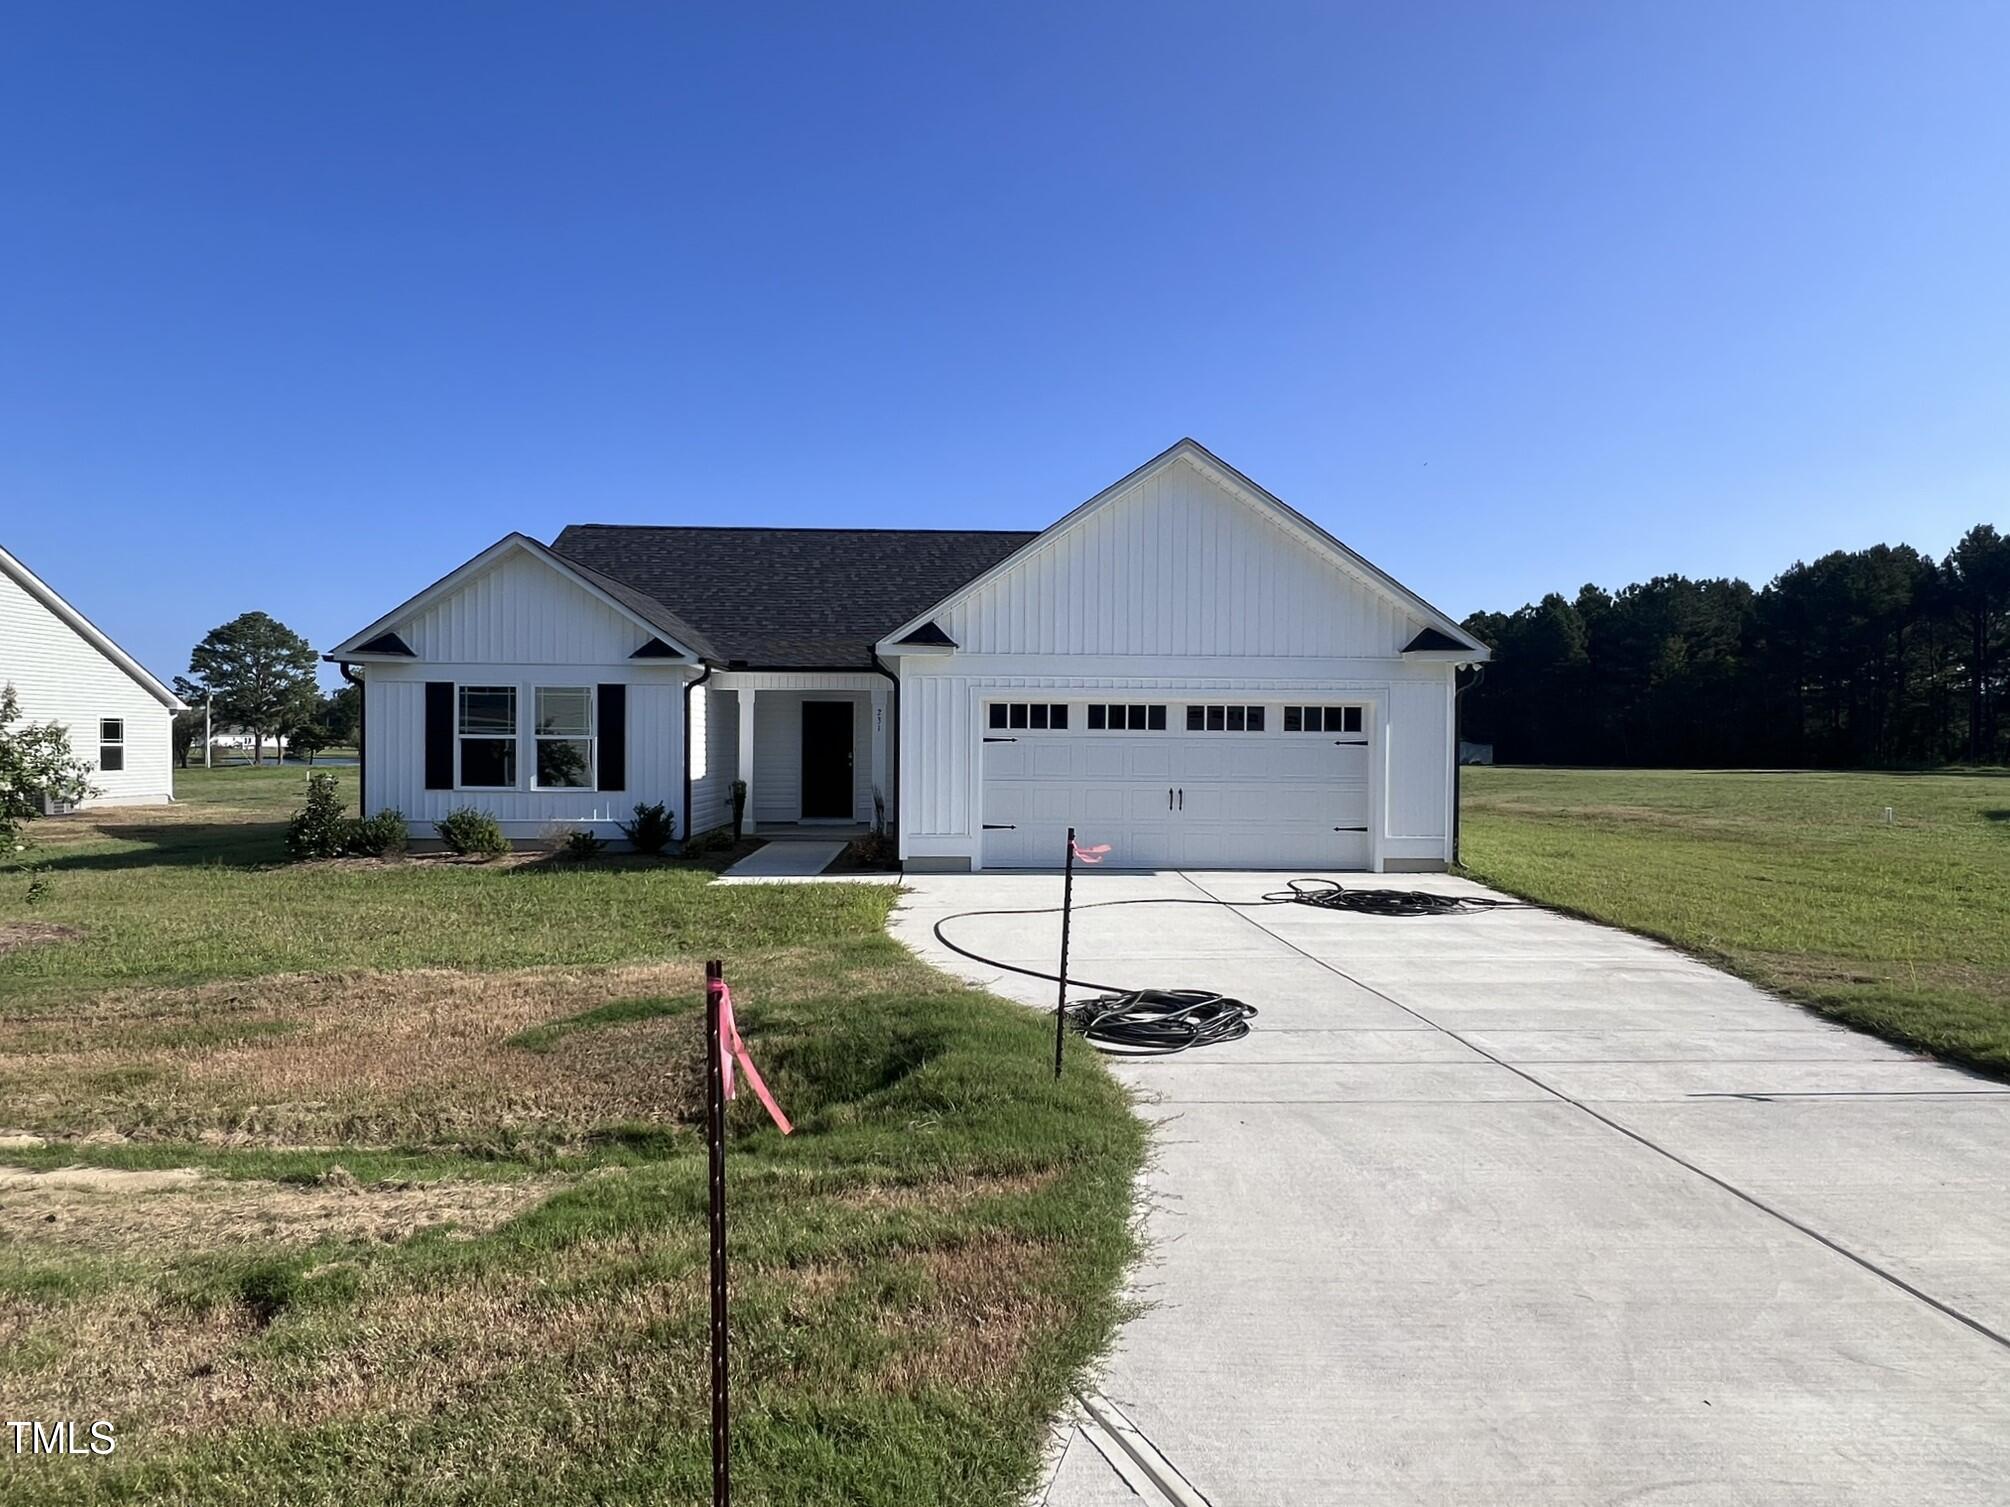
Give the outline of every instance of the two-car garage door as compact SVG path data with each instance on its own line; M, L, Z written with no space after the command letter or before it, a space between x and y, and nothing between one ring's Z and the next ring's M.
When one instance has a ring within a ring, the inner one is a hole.
M1117 867L1362 869L1368 867L1368 744L1359 707L1209 706L1168 703L1145 706L1000 702L987 712L982 771L983 864L988 868L1059 866L1070 825L1084 844L1110 843L1109 865Z

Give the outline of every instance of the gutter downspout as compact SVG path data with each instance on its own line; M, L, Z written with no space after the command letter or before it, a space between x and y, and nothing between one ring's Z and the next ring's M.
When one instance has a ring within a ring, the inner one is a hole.
M682 819L686 828L682 841L688 843L693 834L691 830L691 759L692 743L691 692L705 684L713 674L714 666L707 661L700 674L684 686L686 701L682 723Z
M370 814L366 794L367 758L367 691L362 677L353 672L348 662L339 662L338 667L343 679L359 691L358 749L358 800L359 816L366 817Z
M900 750L900 681L896 672L888 668L881 659L876 647L868 647L874 669L890 681L891 691L889 711L891 724L887 732L890 760L889 767L893 798L889 805L889 821L893 826L898 854L900 826L899 817L899 802L903 794L899 777L898 762Z
M1453 820L1452 827L1452 862L1455 868L1461 861L1462 760L1460 754L1462 727L1462 699L1465 693L1480 683L1484 676L1485 665L1455 667L1454 750ZM1472 679L1461 684L1459 680L1460 670L1472 670Z

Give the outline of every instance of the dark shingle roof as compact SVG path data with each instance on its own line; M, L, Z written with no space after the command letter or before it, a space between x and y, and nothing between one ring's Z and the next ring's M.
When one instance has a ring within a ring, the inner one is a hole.
M743 662L751 668L870 668L873 643L1037 537L1036 532L571 525L550 546L556 554L648 598L689 627L691 647L722 665Z

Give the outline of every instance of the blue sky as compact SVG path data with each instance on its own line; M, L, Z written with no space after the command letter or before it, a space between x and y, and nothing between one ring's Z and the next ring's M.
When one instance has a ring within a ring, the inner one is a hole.
M567 521L1038 527L1188 433L1453 613L1670 571L1765 578L1798 556L1900 539L1939 554L1975 521L2010 522L2010 8L1979 3L970 6L574 4L83 4L14 7L0 65L0 540L163 675L217 621L263 607L325 647L512 528L548 538Z

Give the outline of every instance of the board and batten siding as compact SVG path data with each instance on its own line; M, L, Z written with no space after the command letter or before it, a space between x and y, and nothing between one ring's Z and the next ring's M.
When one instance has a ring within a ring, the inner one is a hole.
M13 684L25 722L58 724L68 731L73 756L91 765L90 782L101 792L84 804L95 806L161 804L173 798L172 714L160 700L6 571L0 571L0 684ZM124 769L108 773L98 768L100 721L120 719L124 733Z
M1370 657L1395 656L1420 627L1383 593L1309 550L1280 524L1183 459L1153 473L1050 539L937 619L963 652L1032 655Z
M958 647L952 653L901 656L900 826L903 857L952 863L981 861L983 705L992 699L1163 701L1177 708L1195 701L1235 701L1272 707L1270 728L1281 729L1280 708L1294 702L1358 702L1371 709L1370 860L1378 866L1440 866L1449 859L1452 774L1450 727L1454 667L1406 659L1400 653L1425 623L1384 589L1311 542L1276 513L1183 457L1138 479L935 617Z
M471 805L492 813L512 839L535 839L555 827L589 827L605 837L617 838L614 823L630 819L635 805L662 802L677 814L682 833L682 706L689 674L680 668L646 670L627 665L455 663L371 664L365 669L366 721L365 766L370 808L398 808L418 831L459 807ZM604 683L626 684L626 775L623 791L530 788L533 754L527 729L534 687L597 686ZM519 789L425 789L425 692L429 680L469 685L513 685L519 688Z
M418 661L437 663L479 663L599 665L624 664L651 634L543 561L522 552L509 555L416 615L398 629Z

